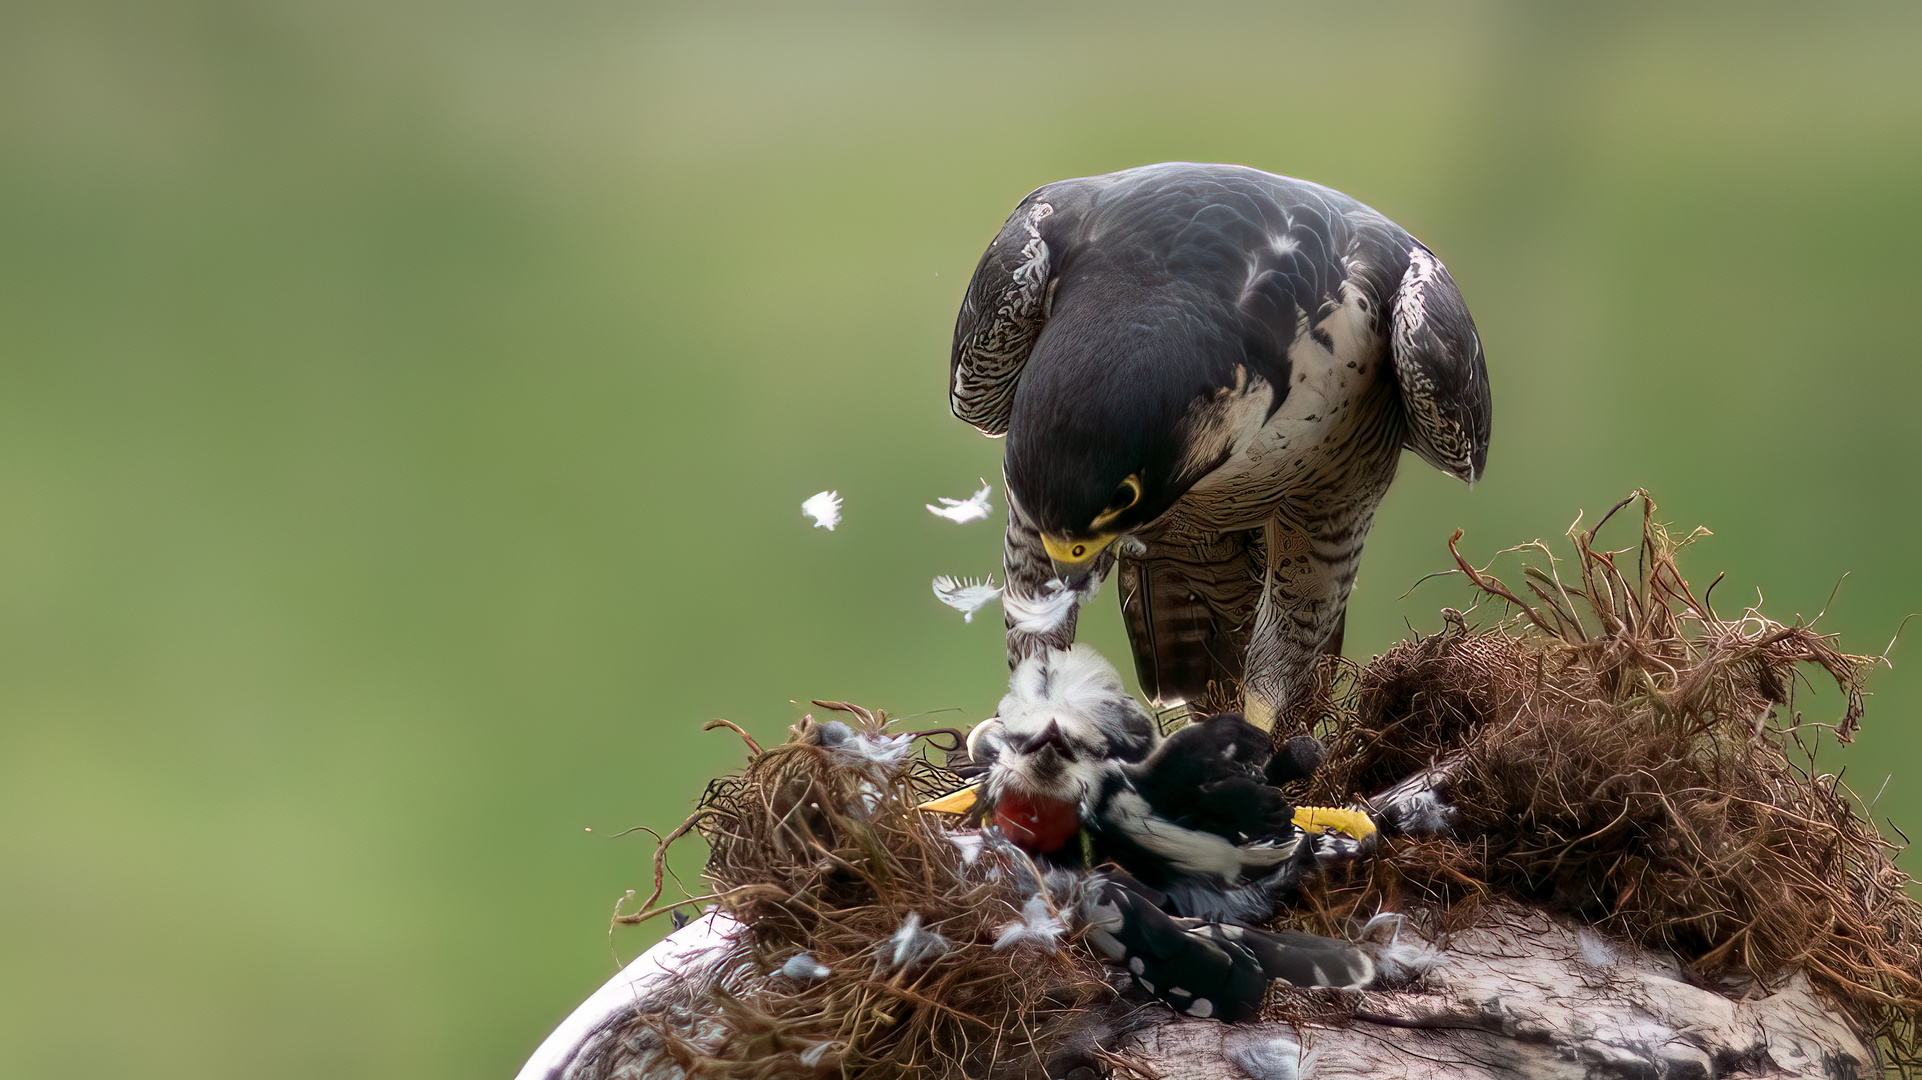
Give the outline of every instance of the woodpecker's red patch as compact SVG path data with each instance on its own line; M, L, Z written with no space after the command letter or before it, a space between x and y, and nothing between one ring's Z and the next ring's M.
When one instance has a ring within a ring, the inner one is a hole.
M999 827L1011 842L1032 853L1047 854L1061 849L1080 831L1078 804L1048 797L1011 792L999 797L989 823Z

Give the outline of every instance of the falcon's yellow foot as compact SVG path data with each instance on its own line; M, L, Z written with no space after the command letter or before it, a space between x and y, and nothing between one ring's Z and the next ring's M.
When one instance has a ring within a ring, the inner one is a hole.
M1317 834L1327 827L1359 840L1366 840L1377 831L1372 820L1365 812L1350 808L1299 806L1294 811L1294 824L1311 834Z

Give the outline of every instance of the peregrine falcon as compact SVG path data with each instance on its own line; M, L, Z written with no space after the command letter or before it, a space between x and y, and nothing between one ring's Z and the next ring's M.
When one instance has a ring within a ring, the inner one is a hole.
M1004 553L1009 663L1074 641L1076 607L1117 567L1122 609L1143 690L1161 705L1190 703L1203 711L1238 711L1271 732L1301 696L1319 651L1338 651L1363 541L1405 448L1472 485L1485 464L1492 409L1481 343L1463 299L1440 259L1401 228L1355 199L1316 184L1233 165L1167 163L1048 184L1024 198L986 250L966 291L955 329L950 374L952 412L987 435L1007 437L1003 468L1009 513Z

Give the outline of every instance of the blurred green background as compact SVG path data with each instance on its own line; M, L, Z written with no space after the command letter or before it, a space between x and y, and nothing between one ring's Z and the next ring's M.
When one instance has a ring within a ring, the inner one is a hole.
M739 742L698 725L722 715L776 739L809 697L839 697L951 724L986 716L1002 689L998 613L966 625L929 595L930 576L996 568L996 525L951 526L920 507L996 476L999 448L947 415L948 334L966 275L1011 206L1041 182L1168 159L1233 161L1318 180L1370 202L1431 244L1452 266L1484 333L1498 411L1487 480L1471 493L1410 457L1377 525L1350 614L1349 655L1363 658L1466 598L1455 581L1407 587L1444 564L1451 529L1478 561L1649 485L1671 521L1715 529L1686 565L1733 608L1763 589L1775 615L1811 614L1852 573L1824 622L1857 651L1878 652L1922 597L1922 439L1914 421L1922 390L1922 6L1813 8L1466 5L708 5L679 11L616 3L8 3L0 7L0 1075L26 1077L507 1077L557 1020L612 971L604 920L622 889L645 886L651 840L614 831L678 823L707 778L740 762ZM1848 778L1899 823L1922 827L1922 689L1907 641L1880 675ZM847 500L838 532L807 528L798 502L832 486ZM1086 635L1125 657L1111 598ZM616 936L625 959L659 932Z

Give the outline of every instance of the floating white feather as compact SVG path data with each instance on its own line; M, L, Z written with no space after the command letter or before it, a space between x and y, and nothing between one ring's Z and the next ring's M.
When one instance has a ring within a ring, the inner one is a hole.
M964 622L971 623L974 614L997 596L1002 595L1002 588L994 586L991 574L986 579L956 578L947 575L937 575L932 582L933 594L943 603L961 612L964 616Z
M938 497L939 506L926 503L926 507L931 513L957 523L987 519L991 509L988 499L993 487L982 478L983 486L967 499L958 500L946 497Z
M1048 583L1043 594L1031 597L1013 591L1003 592L1002 601L1016 631L1032 635L1046 634L1057 630L1074 611L1085 595L1068 588L1057 579Z
M812 519L816 527L834 530L841 518L842 499L835 490L821 491L804 501L801 508L804 515Z

